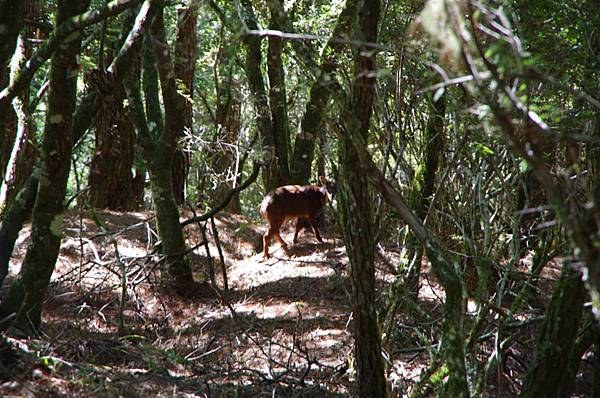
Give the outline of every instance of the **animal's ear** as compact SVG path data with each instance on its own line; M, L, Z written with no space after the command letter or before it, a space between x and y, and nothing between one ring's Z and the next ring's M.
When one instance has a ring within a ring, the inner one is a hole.
M330 181L332 182L327 181L326 177L321 175L320 177L319 175L319 180L324 187L325 187L328 192L330 196L330 199L334 197L337 193L338 190L336 181Z

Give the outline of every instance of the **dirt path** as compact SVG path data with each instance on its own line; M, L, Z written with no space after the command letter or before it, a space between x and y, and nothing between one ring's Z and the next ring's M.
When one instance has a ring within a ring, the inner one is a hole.
M272 243L272 260L261 261L259 242L264 226L237 216L220 216L217 225L226 263L230 292L219 299L211 291L191 300L179 297L161 283L159 257L153 246L152 222L150 213L130 213L100 212L99 217L116 239L119 255L126 266L128 277L128 299L123 313L127 332L119 334L120 273L113 243L89 218L71 214L64 220L66 233L44 312L45 337L37 341L10 340L18 358L19 368L4 367L0 375L0 394L4 395L137 396L143 395L232 396L272 396L351 397L351 358L352 346L347 263L342 242L332 231L324 230L325 244L318 244L311 234L302 233L298 245L291 244L292 234L284 231L283 236L291 245L288 257ZM196 276L206 275L210 263L202 245L191 255ZM26 251L29 227L21 233L10 270L14 276ZM186 229L190 247L202 241L198 226ZM210 253L218 264L218 251L211 236ZM223 282L217 265L218 280L221 287Z

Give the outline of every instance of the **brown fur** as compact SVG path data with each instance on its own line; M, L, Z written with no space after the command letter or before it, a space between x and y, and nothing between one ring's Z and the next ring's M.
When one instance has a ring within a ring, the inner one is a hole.
M294 238L294 243L296 243L298 234L303 218L306 218L310 224L318 241L322 243L323 241L318 230L316 222L316 216L326 204L328 200L328 192L325 186L321 187L314 185L305 186L295 185L288 185L277 188L266 196L262 202L260 208L260 212L263 218L269 223L269 227L263 238L263 257L266 259L270 257L268 247L273 236L279 241L284 251L287 251L287 245L280 235L280 227L287 220L296 218L296 226Z

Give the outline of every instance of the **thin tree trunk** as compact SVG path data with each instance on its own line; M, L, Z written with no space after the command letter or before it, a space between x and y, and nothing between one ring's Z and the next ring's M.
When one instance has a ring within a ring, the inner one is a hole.
M150 174L152 199L155 206L158 233L160 237L169 275L173 278L174 286L182 295L193 294L195 286L190 266L186 256L186 246L182 228L179 222L179 212L173 195L172 164L176 143L175 138L184 126L172 65L168 49L164 40L164 28L161 9L152 26L155 42L148 42L143 54L143 86L146 103L145 113L138 82L133 79L127 79L126 88L130 104L132 118L137 130L143 156ZM163 122L158 93L159 74L165 109L166 126ZM157 7L156 2L150 1L153 7Z
M261 68L262 57L261 50L261 38L256 35L247 34L244 38L246 49L245 70L256 114L255 120L265 153L264 158L268 163L263 173L263 180L266 190L269 191L278 186L279 181L275 158L275 144L273 138L272 125L269 104ZM258 29L256 19L252 5L249 0L242 0L241 2L244 9L244 21L247 27L254 30Z
M73 113L75 109L77 76L73 74L73 65L77 65L77 56L80 52L81 32L76 36L53 55L50 71L50 86L47 115L42 145L42 163L39 186L33 211L32 230L29 247L20 272L12 286L8 295L0 305L0 319L14 315L14 325L27 333L39 331L41 324L42 303L53 271L60 247L62 228L62 215L69 171L72 145L72 129ZM61 23L70 17L82 13L88 5L89 1L58 2L57 23Z
M424 157L421 164L417 167L413 179L410 200L410 205L413 210L419 219L424 220L428 212L436 184L436 175L438 171L438 164L444 149L444 122L446 103L446 96L444 94L435 100L431 97L431 103L429 108L430 112L423 139L424 151ZM409 289L416 295L418 294L419 280L423 251L423 247L415 236L411 232L407 240L407 258L411 260L411 266L406 276Z
M29 104L29 90L25 89L13 102L14 114L16 117L16 134L12 143L12 150L6 162L5 167L4 177L0 186L0 209L8 206L25 182L27 178L31 173L37 157L37 149L34 144L35 138L35 129L31 120L31 116L28 108ZM11 76L16 76L30 53L30 46L26 35L30 34L29 30L25 30L19 37L11 65ZM4 149L9 150L11 146L8 146Z
M177 10L177 32L175 44L174 69L175 77L184 84L181 88L184 92L185 96L182 101L184 125L184 131L181 131L178 139L183 137L185 131L192 135L193 131L192 99L194 91L194 76L197 53L196 49L197 41L196 27L197 23L197 2L188 0L186 5ZM173 163L173 187L175 198L178 204L183 204L185 201L186 183L189 170L189 153L185 151L181 144L177 146Z
M269 36L268 41L267 70L269 81L269 96L271 112L273 141L275 152L275 161L277 185L281 186L289 183L290 176L289 163L290 135L287 114L287 102L282 54L283 54L283 38L275 36ZM275 30L282 30L283 26L283 17L279 11L272 9L269 28Z
M385 377L375 303L375 280L372 199L366 181L366 169L359 167L360 161L358 150L352 143L351 136L356 135L367 141L375 92L376 81L373 73L376 69L375 53L368 55L359 48L355 57L354 81L344 119L347 135L340 141L341 185L339 199L344 239L351 265L351 277L353 297L354 331L356 364L358 372L358 396L363 397L388 397L387 383ZM362 9L360 22L364 41L377 42L377 30L380 13L380 1L365 2Z
M292 183L305 184L310 181L312 163L315 150L315 143L323 139L324 135L323 118L333 92L339 90L339 85L336 79L336 73L340 65L339 60L345 45L337 40L352 37L362 2L358 0L348 0L338 18L332 35L323 51L323 57L317 77L310 90L310 94L301 123L301 129L295 140L293 154L290 166Z

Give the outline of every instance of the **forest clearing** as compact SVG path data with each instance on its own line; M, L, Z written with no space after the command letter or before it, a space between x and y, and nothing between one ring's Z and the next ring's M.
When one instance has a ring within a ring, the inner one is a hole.
M195 0L0 0L0 396L322 397L375 398L410 397L600 397L600 28L600 6L593 0Z

